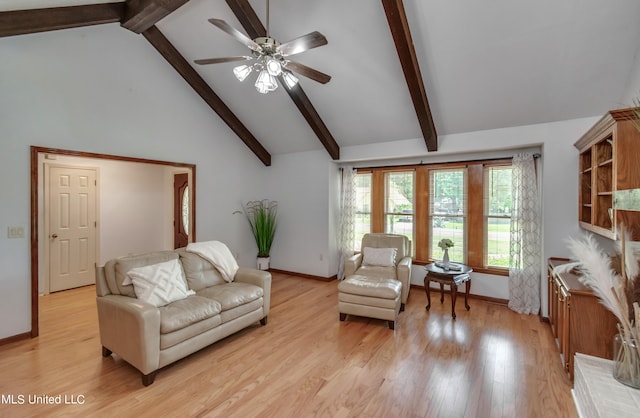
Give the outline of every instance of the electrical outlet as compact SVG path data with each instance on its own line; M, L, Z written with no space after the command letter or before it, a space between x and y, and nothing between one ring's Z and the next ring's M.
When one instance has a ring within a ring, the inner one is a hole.
M13 227L8 227L8 238L12 239L15 238L24 238L24 227L22 226L11 226Z
M320 261L323 261L323 257L324 259L323 254L320 254L320 258L319 256Z

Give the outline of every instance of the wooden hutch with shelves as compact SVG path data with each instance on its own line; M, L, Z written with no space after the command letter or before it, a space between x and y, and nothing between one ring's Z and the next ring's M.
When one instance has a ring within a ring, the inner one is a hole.
M634 240L640 240L640 212L616 210L614 202L617 191L640 188L640 133L634 124L635 113L632 109L610 110L587 132L573 145L580 150L579 163L579 223L582 228L611 239L616 239L616 227L623 225L631 232Z

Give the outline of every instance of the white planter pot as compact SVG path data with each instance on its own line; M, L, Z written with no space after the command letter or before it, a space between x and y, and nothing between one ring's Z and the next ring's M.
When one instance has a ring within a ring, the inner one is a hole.
M257 268L260 270L268 270L270 266L270 257L258 257L257 260Z

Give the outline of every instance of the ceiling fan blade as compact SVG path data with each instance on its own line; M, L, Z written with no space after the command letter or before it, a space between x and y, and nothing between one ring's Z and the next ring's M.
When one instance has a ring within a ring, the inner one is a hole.
M283 56L288 56L300 53L308 50L314 48L325 45L328 43L327 39L319 32L315 31L308 34L304 35L280 45L277 49Z
M263 48L244 34L233 27L223 20L212 18L213 19L208 19L208 21L234 38L252 50L257 52L261 52Z
M213 58L206 59L202 59L194 60L194 63L201 65L213 64L231 62L251 60L254 57L246 56L235 56L231 57Z
M287 61L285 68L311 79L323 84L325 84L330 81L331 77L328 75L312 68L294 61Z

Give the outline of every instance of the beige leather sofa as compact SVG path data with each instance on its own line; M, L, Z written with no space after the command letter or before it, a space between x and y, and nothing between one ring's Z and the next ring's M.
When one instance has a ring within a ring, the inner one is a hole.
M143 385L147 386L153 383L157 370L259 321L266 326L270 303L271 276L268 272L240 267L231 283L226 282L208 261L195 254L180 249L173 251L162 251L110 260L103 266L97 268L97 304L102 352L105 357L115 353L141 372ZM147 266L175 259L179 260L185 274L188 289L193 290L195 294L160 307L156 307L141 301L137 298L132 284L122 285L127 272L133 268Z

